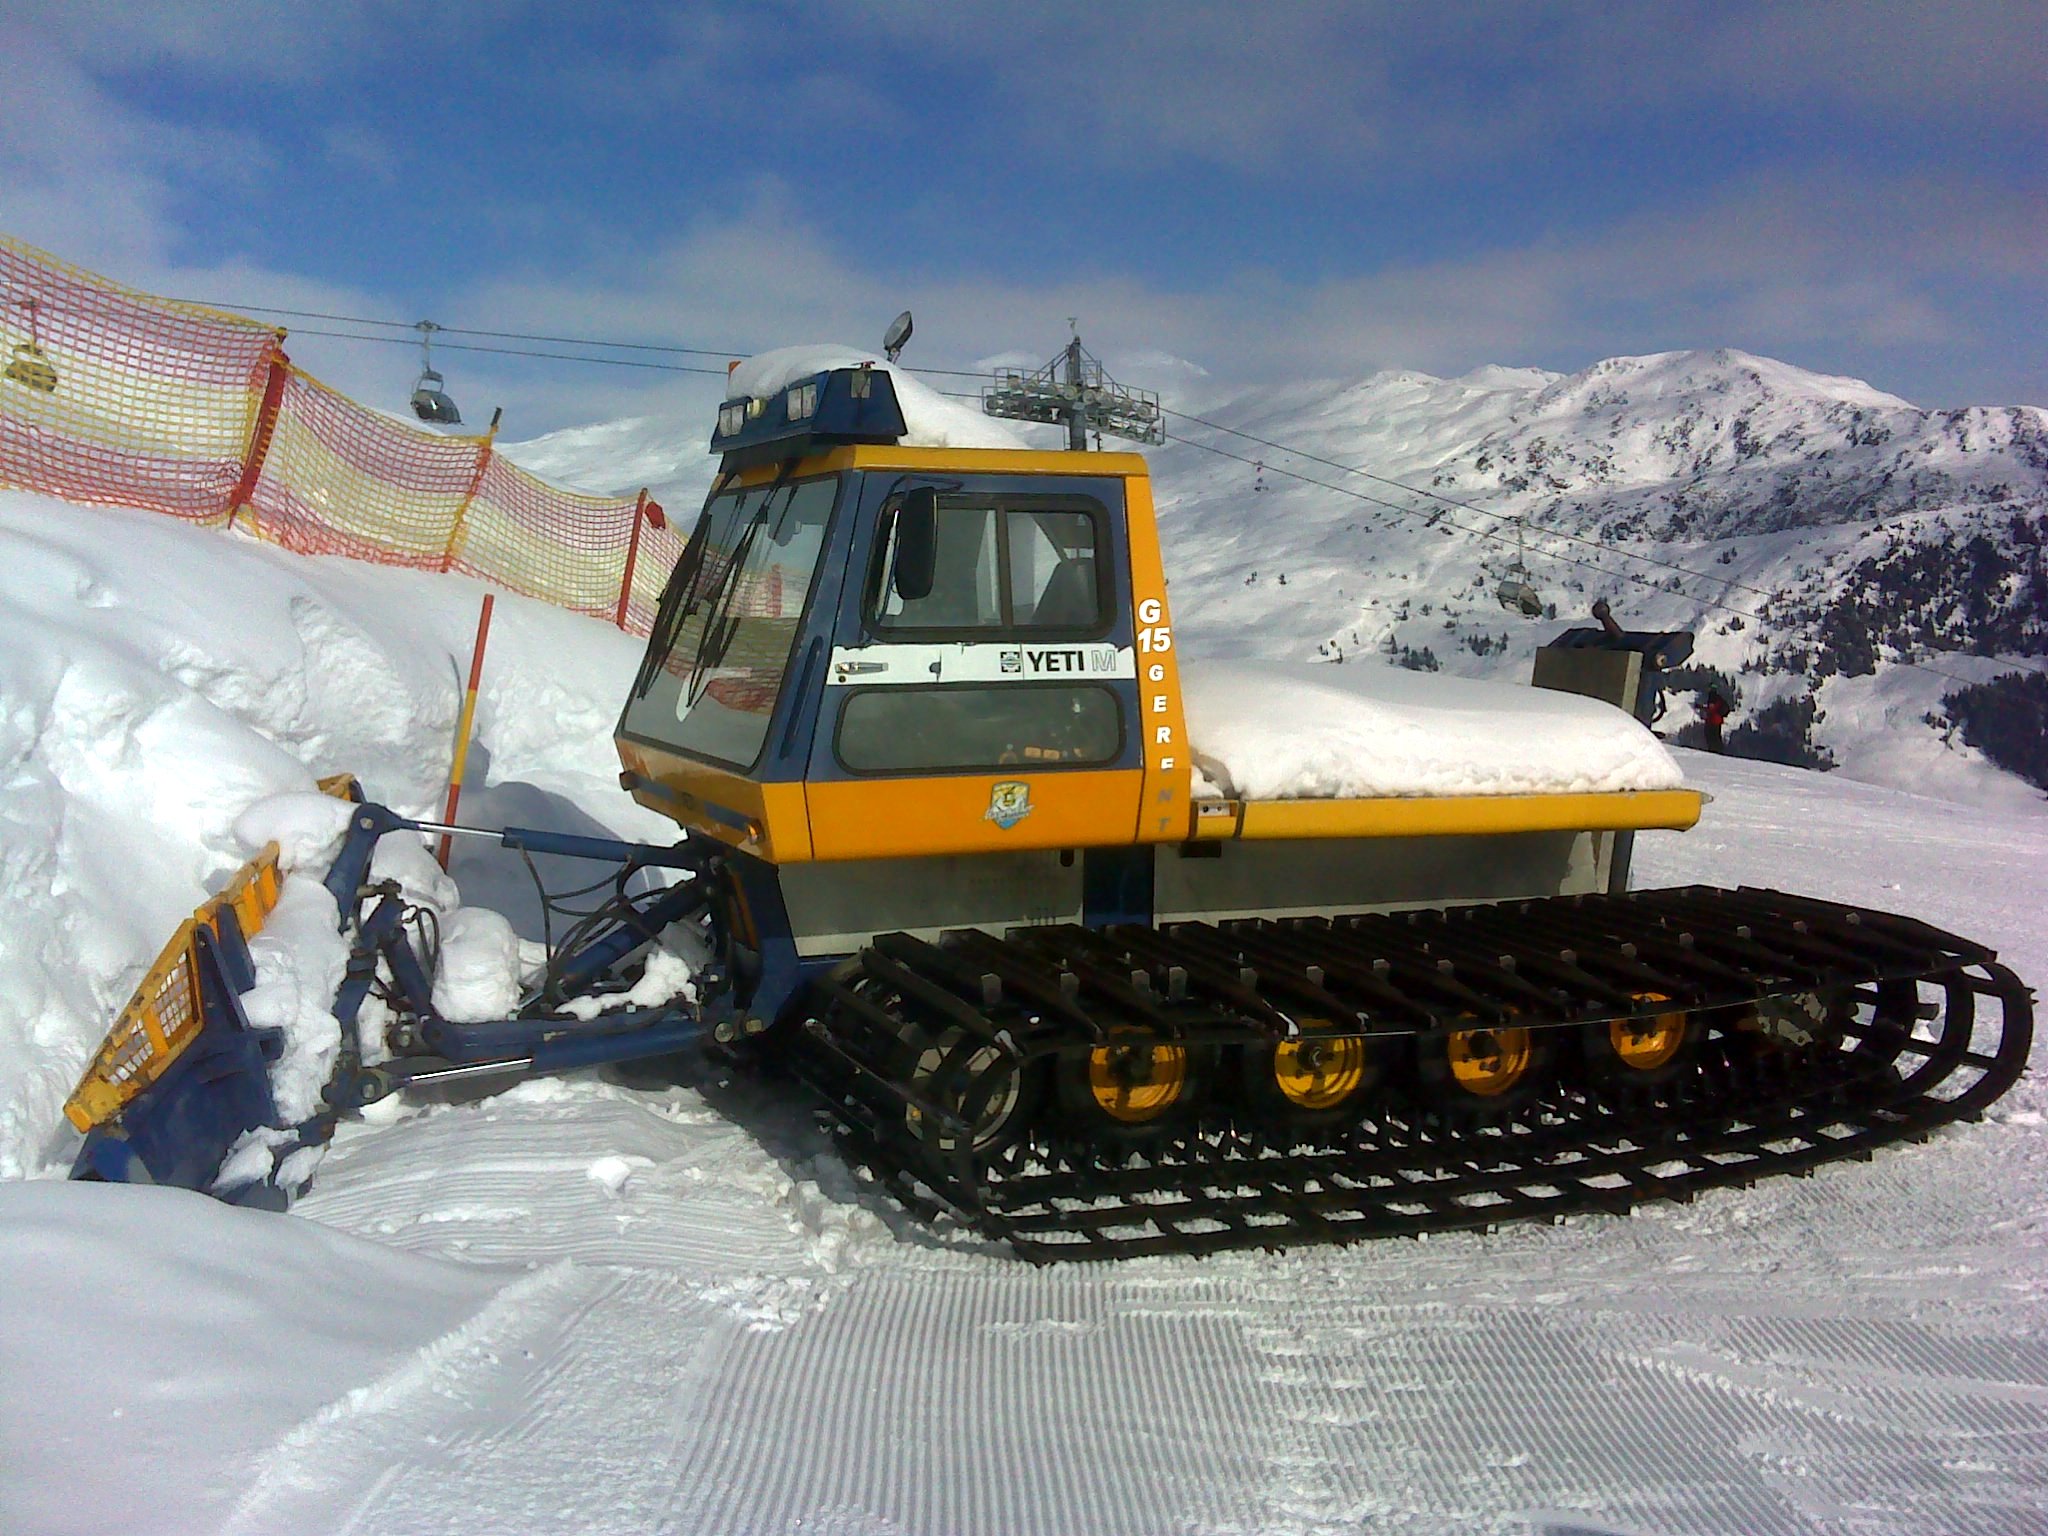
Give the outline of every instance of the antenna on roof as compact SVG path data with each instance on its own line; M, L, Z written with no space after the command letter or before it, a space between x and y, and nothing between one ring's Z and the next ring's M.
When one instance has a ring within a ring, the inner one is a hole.
M982 388L982 407L986 415L1067 426L1069 450L1085 451L1089 432L1112 435L1151 445L1165 441L1164 416L1156 393L1122 387L1106 374L1099 360L1083 349L1074 317L1068 317L1073 332L1065 349L1040 370L996 369L993 384Z

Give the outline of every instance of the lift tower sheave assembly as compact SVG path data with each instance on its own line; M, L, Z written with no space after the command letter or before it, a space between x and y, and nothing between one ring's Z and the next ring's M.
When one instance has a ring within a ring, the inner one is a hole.
M982 408L986 414L997 417L1067 426L1069 450L1086 451L1090 432L1111 435L1154 446L1165 442L1164 417L1156 393L1122 387L1107 375L1100 361L1086 351L1075 333L1061 353L1039 370L996 369L994 383L982 388Z

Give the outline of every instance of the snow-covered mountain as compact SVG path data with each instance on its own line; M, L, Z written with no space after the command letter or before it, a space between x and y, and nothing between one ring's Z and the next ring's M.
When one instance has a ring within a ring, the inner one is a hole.
M1696 631L1696 665L1674 677L1666 729L1686 733L1700 689L1717 684L1737 703L1732 749L1970 799L2036 799L2048 776L2041 732L2048 682L2036 675L2048 645L2048 411L2026 406L1927 411L1858 382L1731 350L1609 359L1573 374L1491 366L1452 380L1406 371L1256 390L1190 406L1152 460L1177 617L1188 642L1213 654L1271 659L1384 657L1420 669L1526 678L1532 652L1605 597L1630 627ZM693 504L710 480L706 420L652 417L565 432L509 450L536 471L604 491L651 483L675 509ZM1549 606L1540 621L1502 611L1493 591L1519 558ZM1056 447L1057 429L1026 428Z
M1453 382L1383 374L1347 393L1346 408L1395 421L1421 415L1464 429L1463 439L1436 437L1440 455L1396 454L1393 468L1379 470L1452 495L1514 498L1510 509L1554 530L1600 534L1601 538L1708 539L1869 520L1938 506L1999 505L2031 495L2037 507L2048 481L2048 412L2022 407L1926 411L1855 380L1812 373L1773 360L1724 350L1609 359L1571 376L1489 368Z

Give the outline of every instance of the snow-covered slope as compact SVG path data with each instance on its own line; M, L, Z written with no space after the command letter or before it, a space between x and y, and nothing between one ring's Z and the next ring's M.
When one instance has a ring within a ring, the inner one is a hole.
M1193 426L1154 458L1177 613L1190 644L1226 654L1352 658L1371 651L1420 669L1526 678L1532 651L1605 597L1629 628L1694 630L1697 665L1679 678L1667 730L1690 724L1696 692L1715 682L1737 702L1735 749L1836 766L1853 776L1991 803L2025 803L2039 792L1995 767L1945 722L1947 695L2048 654L2048 413L2029 408L1926 412L1861 385L1730 352L1613 359L1569 376L1489 368L1455 381L1388 373L1350 386L1306 386L1213 405L1205 418L1302 451L1288 454ZM1531 620L1501 610L1492 590L1517 559L1518 541L1554 618ZM1204 451L1203 442L1266 461L1264 472ZM1334 465L1362 466L1385 480L1348 475Z
M1988 762L1947 696L2048 654L2048 411L2030 407L1927 411L1862 384L1727 350L1610 359L1569 375L1492 366L1449 381L1407 371L1273 389L1206 402L1200 414L1251 439L1176 419L1176 439L1151 456L1176 617L1184 643L1213 656L1278 661L1381 655L1418 668L1526 681L1532 651L1606 597L1630 628L1695 630L1699 665L1679 678L1666 728L1683 731L1709 684L1737 700L1733 749L1835 767L1850 776L1995 804L2028 804L2039 790ZM537 471L608 491L652 482L673 509L694 506L711 477L705 420L653 418L567 432L508 450ZM1533 621L1502 611L1492 589L1516 559L1521 518L1530 573L1556 616ZM1056 429L1024 428L1040 446L1061 446ZM1206 444L1266 466L1220 458ZM1977 714L2011 708L1994 697Z
M1336 392L1327 411L1329 426L1371 427L1375 436L1351 441L1377 473L1451 494L1510 498L1488 504L1523 513L1545 528L1672 541L1775 532L1967 503L2020 501L2038 506L2048 465L2048 412L2021 407L1926 411L1855 380L1813 373L1781 362L1727 349L1607 359L1570 375L1490 368L1448 382L1410 373L1382 374ZM1229 424L1292 443L1278 411L1259 423L1248 400L1230 413Z

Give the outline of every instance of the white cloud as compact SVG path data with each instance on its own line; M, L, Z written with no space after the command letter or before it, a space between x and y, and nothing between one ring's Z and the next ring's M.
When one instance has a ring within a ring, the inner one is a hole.
M1644 212L1568 238L1549 237L1466 257L1308 283L1246 270L1194 289L1164 290L1128 276L1030 282L966 273L921 277L883 241L832 237L804 216L787 190L765 182L746 206L722 218L701 217L656 250L617 247L601 266L572 276L488 277L449 305L446 323L750 351L824 340L878 348L881 328L903 306L918 315L907 364L984 372L996 365L1039 366L1059 348L1075 315L1085 342L1124 383L1166 391L1171 401L1191 406L1250 382L1350 378L1397 366L1456 376L1486 362L1576 368L1611 354L1726 344L1837 372L1857 373L1911 398L1928 394L1891 364L1925 365L1925 352L1968 352L1983 339L1984 316L1967 302L1980 288L1961 281L1952 227L1991 229L1993 247L2016 254L2028 241L2030 217L2013 213L1997 188L1944 183L1842 192L1826 178L1732 185L1708 203ZM522 432L637 410L652 395L710 406L718 383L558 365L540 372L498 359L449 352L447 372L516 404ZM723 356L670 360L721 372ZM1927 211L1917 223L1896 217L1909 206Z
M1810 114L1852 115L1868 123L2041 125L2048 42L2037 0L1953 0L1941 6L1872 6L1865 0L1666 0L1655 7L1592 6L1570 0L1440 0L1430 5L1313 0L1248 9L1238 0L1177 0L1173 5L1102 7L1073 0L854 0L826 9L785 0L730 11L693 9L670 24L672 46L643 63L639 81L659 93L714 92L758 127L761 103L856 97L870 109L915 82L941 78L962 132L1054 146L1080 164L1150 170L1161 157L1246 171L1283 172L1291 163L1413 176L1498 157L1504 146L1554 142L1588 127L1670 118L1675 112L1774 113L1779 134ZM794 51L787 40L800 33L814 46Z
M485 210L479 275L434 303L443 324L751 349L823 339L868 346L900 307L918 312L910 363L977 368L976 358L1041 363L1064 341L1067 316L1124 382L1196 397L1246 381L1356 376L1387 366L1456 374L1488 361L1572 368L1612 353L1723 343L1849 373L1932 403L2048 395L2024 331L2043 310L2044 203L2014 195L2005 166L1887 175L1783 157L1770 173L1733 171L1703 192L1641 187L1631 210L1550 234L1503 234L1490 250L1307 278L1248 268L1193 281L1144 251L1107 244L1092 275L1013 278L901 242L888 204L833 214L802 187L767 176L720 205L683 175L668 237L617 241L516 189ZM1252 166L1302 152L1427 160L1497 152L1503 130L1536 135L1686 93L1790 103L1804 68L1822 93L1883 109L1883 84L1920 50L1963 112L2006 113L2041 43L1999 33L2002 8L1965 8L1944 45L1919 21L1890 39L1861 38L1826 6L1748 7L1676 7L1665 33L1616 26L1581 8L1292 7L1248 30L1237 7L1189 6L1144 27L1134 65L1132 27L1078 26L1076 10L964 6L852 8L817 25L983 72L987 88L947 106L963 125L1007 124L1021 134L1073 121L1135 158L1176 154ZM398 318L416 301L282 273L209 246L177 213L181 186L258 186L281 169L250 139L151 117L105 83L108 73L162 63L265 80L353 67L418 24L363 2L293 29L265 4L147 12L124 32L104 5L17 7L0 26L15 77L12 110L0 118L0 227L137 285L191 297ZM792 144L823 143L820 127L906 121L887 72L870 80L826 46L792 52L774 17L695 11L603 95L609 109L639 111L644 155L700 156L708 143L766 165ZM714 398L717 382L448 350L436 355L472 418L503 402L519 435L667 401ZM293 353L335 385L400 408L418 359L404 348L334 342L301 321ZM393 144L346 118L313 126L329 161L389 174ZM722 98L731 133L682 133L674 105L749 80L787 89ZM1966 81L1989 41L2012 43L1975 98ZM1336 208L1368 194L1355 180L1332 184ZM1471 87L1488 72L1509 84L1484 100ZM1906 111L1935 89L1923 80L1900 96ZM573 271L562 270L562 240L578 243Z

